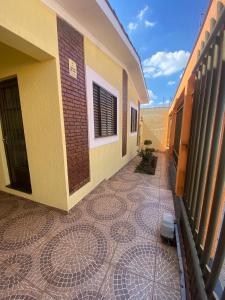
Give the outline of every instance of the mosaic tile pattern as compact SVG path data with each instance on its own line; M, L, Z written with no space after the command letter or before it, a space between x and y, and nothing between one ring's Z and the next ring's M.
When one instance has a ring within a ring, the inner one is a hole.
M181 299L181 296L179 290L173 289L171 289L166 286L161 285L157 283L154 283L154 289L153 296L153 300L177 300Z
M127 204L125 200L121 197L117 195L108 193L104 193L104 194L99 195L91 199L90 200L87 205L87 213L91 216L97 220L113 220L116 218L121 216L126 212L127 208Z
M110 229L110 235L112 239L120 243L126 243L132 241L136 236L136 230L134 226L129 222L125 221L121 221L112 225Z
M151 176L134 172L136 166L140 159L136 157L113 177L104 181L67 214L40 205L23 199L0 192L0 299L35 300L43 299L48 300L60 299L71 300L79 300L140 299L180 299L178 261L175 248L162 244L159 233L160 219L164 212L174 212L172 195L167 178L167 157L159 152L158 157L158 163L155 176Z
M1 202L0 219L1 220L2 220L7 217L11 214L17 210L19 205L17 200L12 200L8 198L2 199Z
M153 282L147 279L136 274L130 272L126 269L120 268L122 269L117 270L113 265L109 270L101 288L100 293L101 296L96 299L107 300L107 299L118 300L135 299L148 300L152 299L153 286Z

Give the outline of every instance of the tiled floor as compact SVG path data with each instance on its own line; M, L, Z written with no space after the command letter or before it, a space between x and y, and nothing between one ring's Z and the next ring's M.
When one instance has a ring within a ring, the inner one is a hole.
M134 169L138 161L137 157L109 180L105 181L83 200L67 215L7 194L1 193L0 198L0 299L25 299L29 300L40 299L106 299L172 299L180 299L178 261L175 248L165 245L161 242L159 232L160 220L164 211L173 212L172 194L169 188L167 174L167 160L165 155L157 153L158 159L156 175L152 176L134 173Z

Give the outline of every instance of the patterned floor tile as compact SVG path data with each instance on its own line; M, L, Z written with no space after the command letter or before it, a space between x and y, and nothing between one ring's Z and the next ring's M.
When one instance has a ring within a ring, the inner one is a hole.
M38 300L42 299L49 300L54 300L49 296L43 293L43 292L36 288L27 281L25 280L22 281L14 284L9 287L4 289L0 287L0 300L25 300Z
M133 205L131 208L131 210L135 210L139 207L144 204L152 203L156 203L159 202L159 195L157 190L155 189L151 189L147 188L145 189L141 188L137 188L132 192L128 192L123 194L123 197L127 199L129 203L130 201Z
M164 212L174 212L172 192L164 186L167 181L167 158L161 153L157 153L158 162L155 176L134 173L135 168L140 161L139 157L135 158L112 178L104 181L94 190L81 201L67 214L15 196L0 192L0 299L26 299L30 300L41 299L49 300L54 299L87 299L136 299L179 299L179 271L176 250L161 243L159 230L161 218Z
M160 200L163 201L167 201L172 202L173 200L173 195L171 190L164 189L160 189L159 192Z
M119 194L111 193L103 193L105 194L98 195L92 198L88 201L84 204L86 204L85 211L89 218L95 221L103 222L109 224L116 219L118 220L121 218L125 218L127 213L128 207L132 205L126 201L126 199L121 197Z
M109 229L110 231L110 238L120 244L125 244L132 241L136 238L136 230L134 225L128 221L120 221L112 224Z
M181 300L181 296L179 291L166 286L161 285L157 283L154 283L154 289L153 296L153 300Z
M176 250L176 249L170 246L164 245L160 243L157 244L156 266L155 281L160 284L168 286L174 289L179 289L180 283L180 277L178 261Z
M58 280L58 275L63 276L65 266L67 266L69 271L70 266L77 266L78 269L86 265L85 261L94 261L87 269L86 272L91 272L91 271L105 262L107 258L110 258L110 242L108 242L105 234L97 227L92 224L80 223L66 228L59 232L44 245L39 250L33 257L33 267L32 272L30 272L29 278L39 286L37 287L44 289L47 283L54 285ZM67 276L69 280L74 277L69 275L68 271L65 276ZM77 273L77 276L84 276L84 273Z
M111 263L117 267L126 268L130 272L149 279L153 281L155 272L155 264L156 254L157 250L156 243L152 241L148 241L142 238L136 237L136 238L126 243L120 243L117 247Z
M114 224L106 227L104 223L96 222L94 223L94 227L98 230L103 234L106 241L107 241L106 246L106 254L104 260L105 261L110 262L114 253L118 242L111 232L111 228L115 228L114 227L113 225L118 224L120 224L121 221L116 221L116 222L111 224ZM89 235L86 241L90 246L88 247L90 251L86 254L90 256L95 255L101 245L100 244L96 242L96 237L93 235Z
M4 193L1 193L0 200L0 225L1 227L3 223L7 221L7 218L10 218L15 215L19 212L19 201L13 197L12 196L8 196L8 194L7 193L4 197Z
M110 179L108 182L108 188L112 191L110 192L114 193L112 192L117 193L123 192L122 193L130 191L130 192L136 189L136 184L132 183L134 182L129 182L118 180L114 180Z
M66 264L63 269L59 272L53 277L51 283L47 286L46 292L51 295L55 299L61 300L62 299L68 300L95 299L100 299L100 297L97 298L98 292L106 275L109 265L106 263L101 263L89 258L84 257L80 257L79 263L75 262L76 263Z
M48 210L42 209L41 210L37 209L38 210L31 210L14 215L0 226L0 254L9 253L16 253L21 250L26 251L30 253L35 249L47 239L49 234L55 230L54 216L52 212Z
M117 300L131 299L134 300L148 300L152 299L153 283L149 280L132 273L126 268L123 268L119 266L111 266L104 281L103 285L100 291L98 299Z
M156 241L160 238L160 234L159 211L159 203L157 202L153 202L151 203L140 205L137 209L130 213L128 220L130 222L135 226L137 236L143 237L152 240Z

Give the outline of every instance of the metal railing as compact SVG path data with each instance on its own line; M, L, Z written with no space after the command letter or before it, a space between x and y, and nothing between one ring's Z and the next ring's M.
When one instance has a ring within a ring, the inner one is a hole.
M189 263L194 271L195 285L196 285L195 296L201 299L221 299L225 300L225 291L219 280L220 273L224 263L225 253L225 218L222 220L221 210L224 204L225 178L225 132L224 134L225 114L225 9L223 9L220 17L204 48L201 53L194 70L195 82L195 86L189 146L187 164L184 196L181 200L181 223L183 227L183 231L188 237L185 241L185 245L191 253L191 259ZM218 226L221 225L220 235L218 239ZM177 114L178 124L180 123ZM218 223L222 221L222 225Z

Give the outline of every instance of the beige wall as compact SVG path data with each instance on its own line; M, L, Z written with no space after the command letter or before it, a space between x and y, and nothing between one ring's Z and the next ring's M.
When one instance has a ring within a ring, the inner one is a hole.
M143 123L142 126L142 143L147 139L151 140L153 144L152 145L155 149L160 151L164 151L166 150L167 138L167 134L168 114L169 108L144 108L141 110Z

